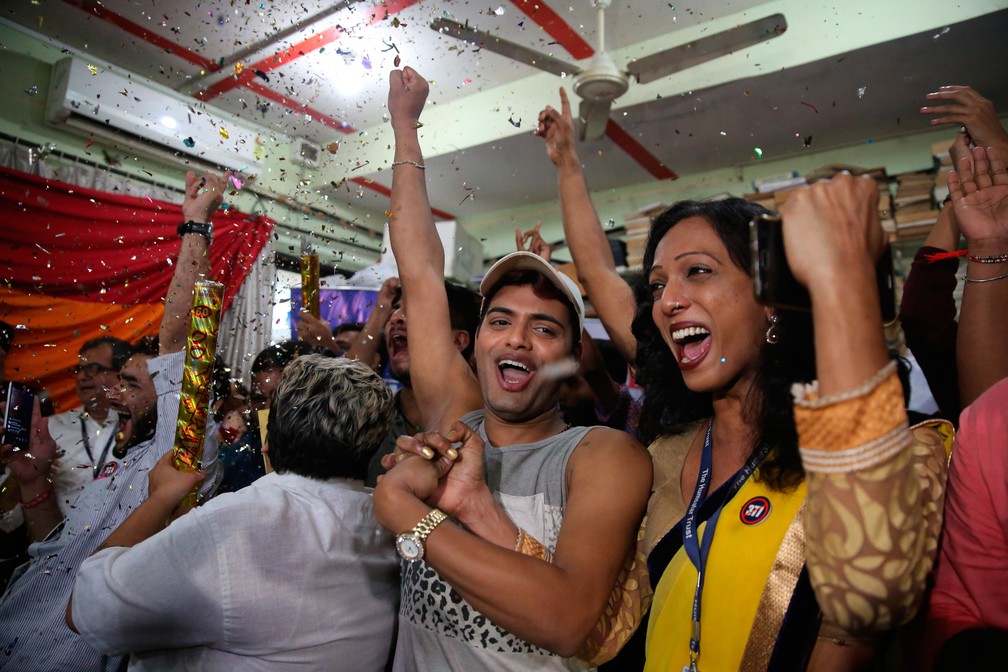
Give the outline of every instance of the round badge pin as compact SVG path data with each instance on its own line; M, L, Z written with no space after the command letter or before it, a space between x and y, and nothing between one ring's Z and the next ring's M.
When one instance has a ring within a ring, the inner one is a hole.
M750 499L742 505L740 512L740 519L743 524L751 526L758 524L767 518L771 510L771 504L768 498L763 496L757 496Z

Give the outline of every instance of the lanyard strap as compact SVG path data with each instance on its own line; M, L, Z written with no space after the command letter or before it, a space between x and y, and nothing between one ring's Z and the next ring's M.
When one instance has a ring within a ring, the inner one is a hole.
M697 570L698 574L691 613L692 621L692 630L690 642L690 664L686 669L696 672L700 649L701 600L705 576L705 568L720 513L723 507L742 487L769 452L769 447L763 444L752 454L743 466L735 475L713 514L708 518L702 542L697 540L698 513L710 484L712 473L712 419L708 426L701 455L701 462L694 493L686 514L682 531L682 543L687 555Z
M100 456L100 460L96 462L92 453L85 420L83 413L79 418L81 429L82 440L89 460L91 461L92 475L93 480L97 478L104 464L115 437L115 432L109 432L110 436L103 449Z

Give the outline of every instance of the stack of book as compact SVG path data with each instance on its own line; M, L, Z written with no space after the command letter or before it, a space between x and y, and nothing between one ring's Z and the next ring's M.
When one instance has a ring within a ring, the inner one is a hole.
M743 198L758 204L771 211L775 211L777 206L776 207L775 192L769 192L767 193L760 193L746 194Z
M889 187L889 177L884 167L866 168L842 164L828 164L809 173L806 178L810 184L822 180L831 179L844 170L854 176L869 176L875 180L879 192L878 213L884 229L895 228L895 223L893 219L892 198Z
M935 208L932 198L935 185L935 176L928 171L902 173L895 176L898 184L893 200L895 225L895 235L897 239L919 238L926 237L937 220L939 210Z
M760 194L774 192L787 189L806 184L806 178L798 174L796 170L785 174L759 179L754 179L752 183L755 191Z
M641 266L648 236L653 218L665 211L669 207L661 203L656 203L644 207L636 211L624 214L624 223L626 230L626 262L629 267Z
M776 211L799 189L807 184L832 178L841 172L846 171L856 176L867 175L876 179L879 191L879 215L885 227L888 222L895 231L895 223L892 219L892 203L889 188L889 178L884 167L867 169L859 167L840 164L830 164L814 170L802 178L795 173L792 177L779 176L765 180L754 180L753 184L757 192L743 196L748 200L757 203L772 211ZM773 190L767 191L767 186L776 186Z

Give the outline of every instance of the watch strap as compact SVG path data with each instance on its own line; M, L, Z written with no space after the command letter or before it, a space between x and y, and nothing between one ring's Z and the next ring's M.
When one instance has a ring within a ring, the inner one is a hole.
M196 233L203 236L209 246L212 242L213 234L213 224L210 222L201 223L190 220L181 223L177 229L177 233L180 237L186 234L192 233Z
M439 525L443 522L448 519L447 515L439 509L434 508L417 523L411 531L421 542L425 541L431 532Z

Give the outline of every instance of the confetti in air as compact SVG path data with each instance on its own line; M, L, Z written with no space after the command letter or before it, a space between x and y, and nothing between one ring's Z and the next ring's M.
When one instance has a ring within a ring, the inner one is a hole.
M463 182L463 188L468 192L466 196L459 202L460 207L465 201L470 199L474 200L475 198L474 192L474 188L469 186L467 183Z

